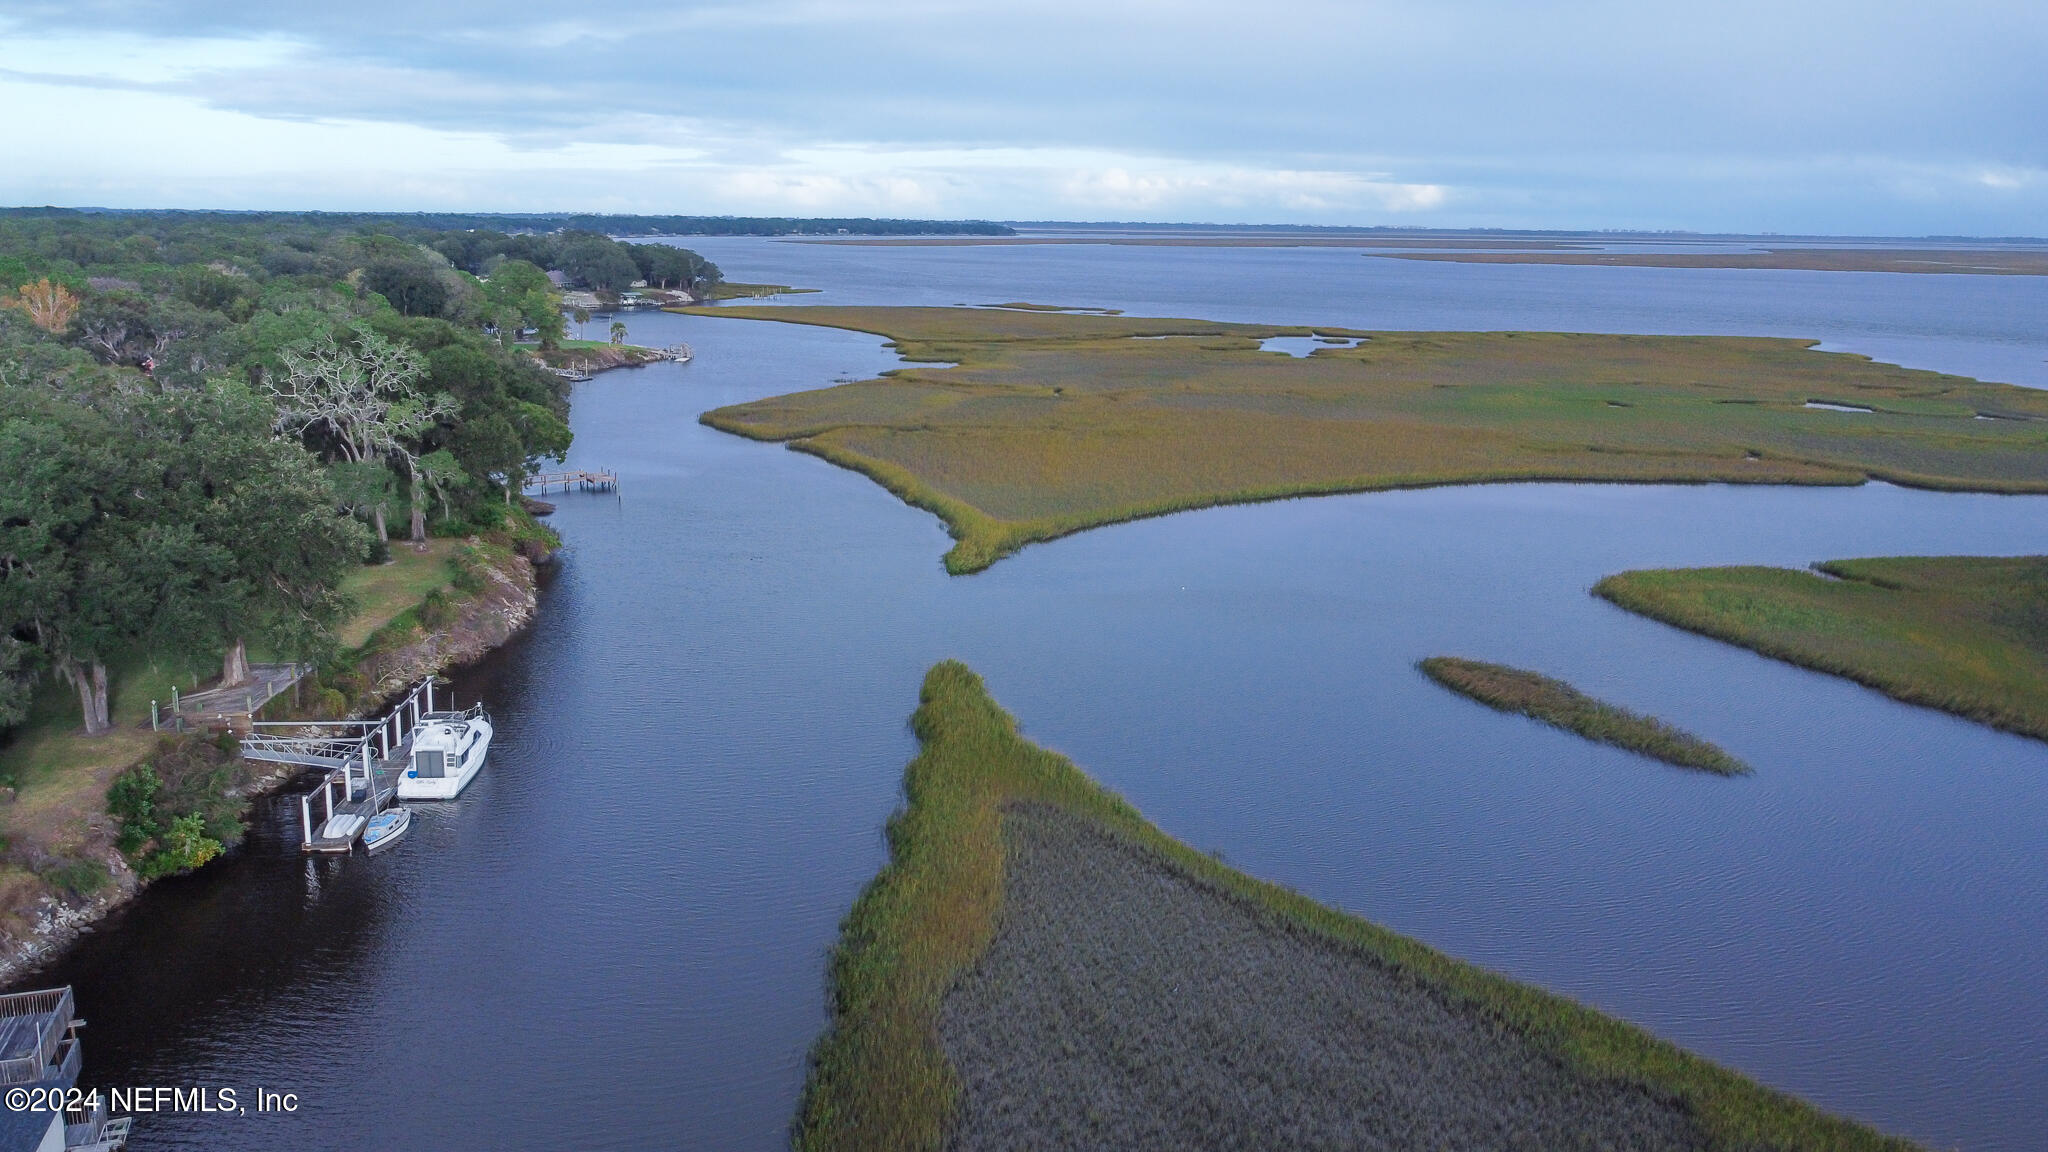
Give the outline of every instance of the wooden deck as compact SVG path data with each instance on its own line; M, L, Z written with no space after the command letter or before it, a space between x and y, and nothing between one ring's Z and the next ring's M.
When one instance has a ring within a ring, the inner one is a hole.
M195 728L228 728L239 732L247 731L253 719L269 701L293 687L313 671L311 664L251 664L251 680L240 684L217 687L184 695L174 693L171 702L154 702L151 727L160 730L183 731Z

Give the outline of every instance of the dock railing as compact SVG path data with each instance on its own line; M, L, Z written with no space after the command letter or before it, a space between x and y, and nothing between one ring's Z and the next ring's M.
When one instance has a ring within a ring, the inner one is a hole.
M606 470L572 470L560 472L542 473L527 477L524 481L524 487L529 490L537 488L543 496L554 486L560 485L566 493L572 486L587 491L615 491L620 484L617 472Z
M54 1063L60 1074L67 1070L75 1076L80 1055L76 1043L71 1044L70 1051L60 1058L59 1051L66 1044L75 1009L71 987L67 987L0 996L0 1019L30 1017L37 1034L34 1051L21 1056L0 1061L0 1084L32 1083L50 1077Z
M314 850L316 828L324 828L337 809L336 788L341 790L339 805L367 803L373 810L381 804L377 775L378 766L387 763L425 719L438 715L434 710L434 677L423 678L409 693L377 720L261 722L252 726L251 734L240 741L244 759L330 769L317 786L301 796L302 849ZM317 823L314 817L314 798L319 797L325 814Z

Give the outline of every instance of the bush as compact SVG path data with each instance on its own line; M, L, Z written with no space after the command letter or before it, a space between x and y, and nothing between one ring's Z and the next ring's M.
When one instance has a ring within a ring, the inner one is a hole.
M339 688L321 687L313 694L307 710L307 718L316 719L338 719L346 716L349 710L348 697Z
M155 816L155 802L162 783L149 763L135 765L114 779L109 788L107 799L107 812L119 821L117 845L124 854L132 857L162 830Z
M104 864L92 859L60 859L40 870L39 874L45 882L75 898L89 897L109 884L112 878L111 873Z
M436 589L425 597L416 609L416 614L421 626L429 630L437 630L453 624L460 615L459 605L444 589Z
M455 553L452 559L455 573L450 582L452 588L465 595L474 595L483 591L487 582L485 574L488 562L481 549L472 544L466 544Z
M366 567L386 564L391 561L391 554L388 541L372 538L365 560Z
M197 812L173 820L163 835L159 848L142 859L137 868L138 875L146 880L199 868L220 855L223 850L222 842L208 835L208 821Z
M213 741L197 737L174 737L161 740L150 762L137 765L118 776L108 790L107 810L119 823L117 845L145 879L199 867L242 839L244 801L228 794L243 782L249 770L235 754L232 735Z

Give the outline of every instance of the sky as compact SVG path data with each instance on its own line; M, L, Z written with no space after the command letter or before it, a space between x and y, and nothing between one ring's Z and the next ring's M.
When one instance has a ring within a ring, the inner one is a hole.
M1260 3L1144 0L674 0L576 4L497 0L356 0L340 5L241 0L0 1L0 203L139 207L766 214L1924 235L2048 235L2048 3L2026 2L1527 0L1266 0Z

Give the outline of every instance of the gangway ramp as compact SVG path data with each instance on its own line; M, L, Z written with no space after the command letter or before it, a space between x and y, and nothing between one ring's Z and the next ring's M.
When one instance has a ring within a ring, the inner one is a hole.
M242 755L247 759L328 770L314 790L301 796L302 851L348 853L369 818L390 804L410 756L413 734L423 721L440 716L433 709L434 678L426 677L380 720L257 723L241 742ZM334 823L336 815L357 818Z

